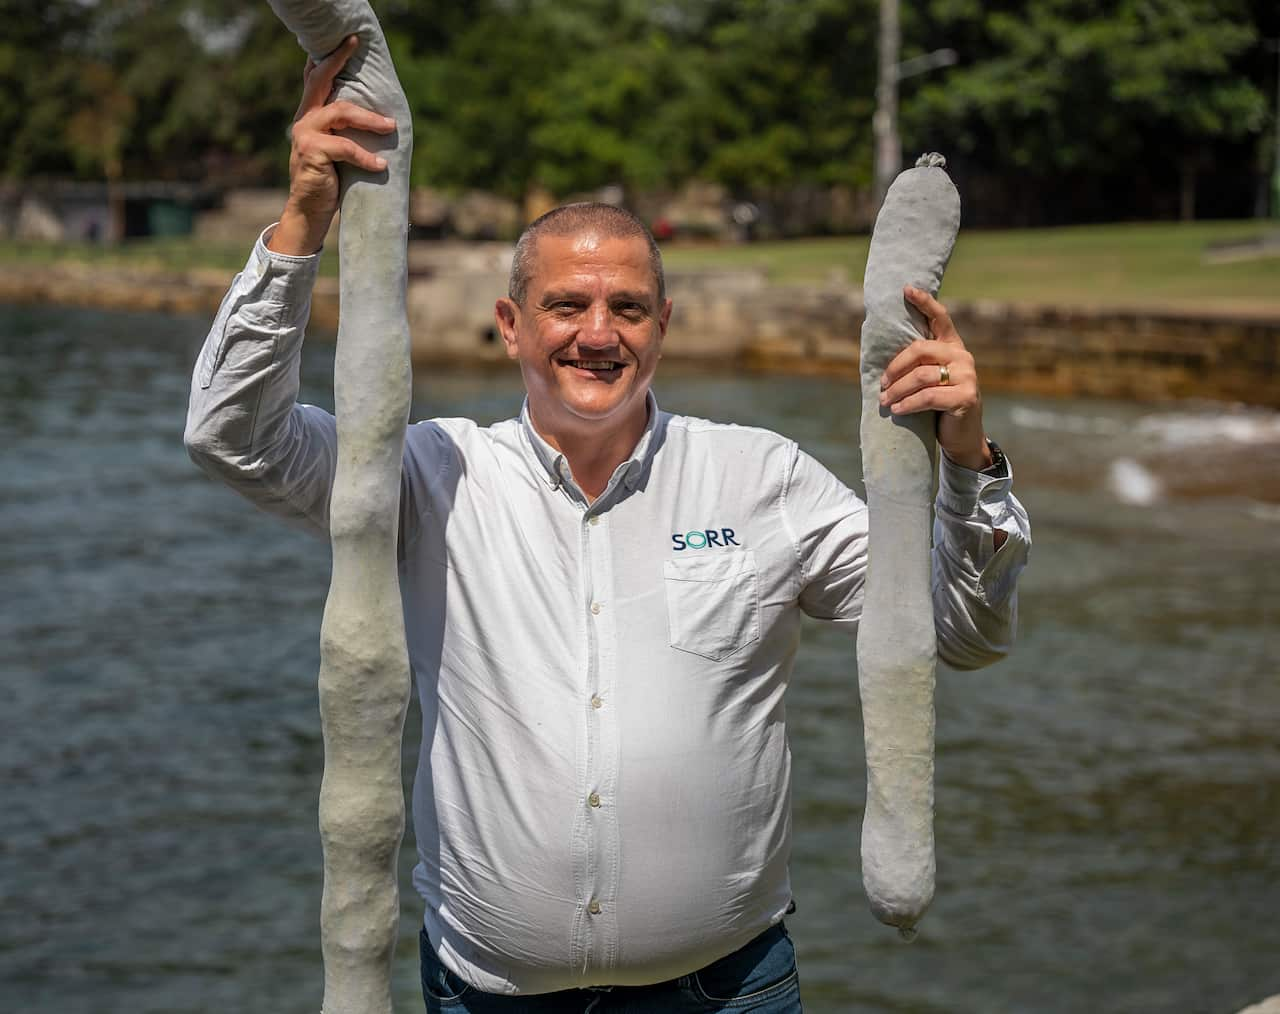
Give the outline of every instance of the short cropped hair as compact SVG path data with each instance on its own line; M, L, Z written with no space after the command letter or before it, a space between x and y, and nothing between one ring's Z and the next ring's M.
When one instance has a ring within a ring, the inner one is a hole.
M516 245L509 281L509 297L518 304L523 305L534 266L538 238L543 235L567 236L589 231L611 238L643 238L648 245L650 266L656 282L659 300L665 300L665 280L660 250L650 231L639 218L629 211L613 205L593 202L581 202L562 206L545 213L525 228Z

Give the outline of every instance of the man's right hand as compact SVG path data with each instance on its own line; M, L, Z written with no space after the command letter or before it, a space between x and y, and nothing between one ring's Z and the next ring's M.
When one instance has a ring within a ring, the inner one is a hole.
M308 59L305 69L303 95L291 129L290 183L289 196L279 224L267 244L271 251L294 255L309 255L319 251L338 207L339 185L335 163L344 162L375 173L385 170L387 161L348 138L339 136L334 132L352 129L388 135L396 129L395 121L347 101L330 102L335 79L359 44L356 36L351 36L318 64Z

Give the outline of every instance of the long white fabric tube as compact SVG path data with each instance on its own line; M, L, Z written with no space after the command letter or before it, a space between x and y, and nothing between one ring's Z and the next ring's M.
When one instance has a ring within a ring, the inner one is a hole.
M388 159L385 174L373 175L342 164L340 238L341 309L335 366L338 457L330 511L333 570L322 626L319 694L326 756L318 817L324 853L324 889L321 914L325 1014L380 1014L391 1011L390 970L399 914L396 859L405 823L399 756L410 683L397 569L396 548L401 464L410 397L409 334L405 302L408 183L412 143L411 116L378 21L366 0L269 0L275 12L317 62L354 33L360 42L338 79L334 95L396 119L397 131L386 137L360 135L360 142Z
M856 644L867 759L867 796L862 835L863 883L876 918L910 935L933 897L935 872L933 817L935 634L931 601L930 516L936 469L935 413L895 417L878 403L881 375L894 356L915 339L930 337L923 317L904 300L903 287L909 284L936 295L955 242L960 220L959 197L938 156L926 156L892 183L875 223L864 282L865 317L861 339L861 443L869 512L869 560L864 608Z

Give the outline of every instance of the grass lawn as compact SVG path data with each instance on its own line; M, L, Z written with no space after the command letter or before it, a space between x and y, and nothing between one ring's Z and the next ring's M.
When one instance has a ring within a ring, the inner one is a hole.
M211 243L186 237L128 240L116 248L77 243L52 243L0 240L0 265L11 264L33 265L66 263L186 271L198 269L228 271L228 278L243 267L252 248L252 238L242 243ZM321 263L322 274L337 275L337 258L336 250L326 250Z
M1280 223L1232 221L1218 222L1101 225L1037 230L963 231L947 274L941 298L959 301L981 299L1065 305L1128 305L1195 310L1252 310L1280 314L1280 256L1226 264L1204 264L1203 251L1213 243L1243 240L1280 230ZM856 284L862 277L870 238L863 236L724 246L668 245L663 256L670 270L754 265L765 269L772 280L783 283L822 282L836 269ZM131 265L187 270L200 267L234 272L244 264L250 244L209 244L189 239L133 240L114 250L70 244L41 244L0 241L0 264L74 261L88 264ZM320 269L325 275L337 273L336 249L328 249Z
M986 231L962 229L943 287L942 298L960 301L982 299L1066 305L1164 305L1172 308L1270 310L1280 314L1280 256L1228 264L1203 264L1204 249L1214 243L1249 239L1280 229L1280 222L1233 221L1217 222L1099 225L1051 229ZM778 282L821 281L835 268L844 270L851 281L861 283L870 239L866 236L790 241L730 247L671 246L663 254L669 269L740 265L763 267Z

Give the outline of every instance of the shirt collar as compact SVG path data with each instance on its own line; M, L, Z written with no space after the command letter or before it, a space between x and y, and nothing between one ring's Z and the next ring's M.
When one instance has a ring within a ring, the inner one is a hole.
M571 479L571 474L565 455L552 447L536 430L532 424L527 395L520 414L521 425L547 482L552 489ZM655 396L650 388L646 395L647 420L644 431L630 455L614 472L615 481L620 475L629 488L633 488L643 470L644 466L655 449L654 435L658 427L659 411Z

